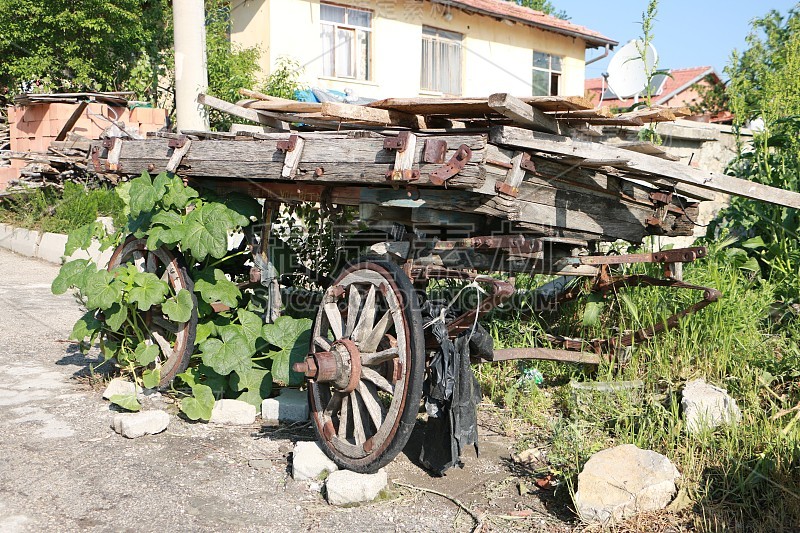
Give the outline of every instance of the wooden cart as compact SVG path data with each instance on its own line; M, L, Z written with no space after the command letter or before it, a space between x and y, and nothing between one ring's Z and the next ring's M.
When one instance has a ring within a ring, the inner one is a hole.
M202 95L204 104L274 128L270 133L245 134L198 132L152 136L144 140L108 139L94 144L91 155L96 171L127 175L173 171L194 186L223 192L238 191L264 200L264 218L260 232L247 232L253 264L250 283L265 287L273 300L266 321L280 310L280 293L268 248L271 218L281 203L316 202L322 210L342 205L359 207L359 220L386 235L365 243L369 253L342 268L319 298L309 355L294 368L306 375L313 423L323 448L340 466L363 472L373 472L393 459L406 444L418 412L428 355L434 343L419 311L430 279L460 279L482 288L477 305L445 320L448 333L454 337L513 295L513 285L489 272L591 277L594 291L606 292L637 285L700 291L697 303L659 324L610 339L549 338L551 347L519 347L482 355L488 361L534 358L593 364L623 356L626 348L678 323L678 319L718 299L718 291L681 281L681 264L703 257L706 249L699 247L629 255L600 255L599 242L621 240L637 243L649 235L691 235L700 203L718 191L799 208L800 195L681 165L651 144L611 146L594 142L593 124L641 124L645 121L675 119L671 110L653 109L615 116L578 98L538 97L519 99L503 94L484 99L427 100L384 100L368 107L339 104L307 104L262 98L235 105ZM142 240L131 238L113 255L112 266L138 259L148 271L166 273L174 287L192 287L179 254L168 250L148 251ZM195 320L181 326L165 347L172 355L161 372L168 381L185 367L194 348ZM611 266L641 262L662 263L664 277L613 276ZM539 292L552 303L576 298L579 294L557 280Z

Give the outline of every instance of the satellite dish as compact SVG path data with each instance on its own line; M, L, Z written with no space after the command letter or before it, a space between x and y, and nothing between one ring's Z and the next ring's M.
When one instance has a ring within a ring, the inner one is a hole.
M647 87L647 71L652 71L657 62L657 51L653 45L649 44L643 49L643 42L639 40L632 40L622 47L612 58L608 65L607 82L609 87L616 95L622 99L628 98L639 94ZM646 59L645 63L642 56Z

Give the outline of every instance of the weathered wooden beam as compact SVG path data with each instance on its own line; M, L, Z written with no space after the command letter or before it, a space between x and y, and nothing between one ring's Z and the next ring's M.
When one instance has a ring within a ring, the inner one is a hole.
M223 100L202 93L197 96L198 103L205 105L226 113L270 127L280 131L288 131L288 125L280 120L254 110L250 110Z
M570 138L545 134L523 129L504 126L496 126L491 129L490 138L492 142L503 145L534 149L544 152L594 159L598 158L628 160L628 166L648 174L664 177L710 190L762 201L782 206L800 209L800 193L780 189L718 173L699 169L651 156L596 143L583 143L575 142Z
M507 93L497 93L491 95L488 100L488 106L495 111L521 124L529 126L533 129L553 133L562 133L560 128L555 119L548 115L517 98Z
M335 102L323 102L321 111L322 115L348 121L358 121L369 122L381 125L393 125L407 127L414 129L424 129L426 126L423 118L417 115L403 112Z
M84 111L88 105L89 101L82 101L78 106L73 112L62 128L56 136L55 141L63 141L75 125Z

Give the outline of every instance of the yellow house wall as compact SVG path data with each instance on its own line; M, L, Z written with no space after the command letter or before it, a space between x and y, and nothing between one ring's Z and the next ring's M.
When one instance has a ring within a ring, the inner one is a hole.
M337 4L366 8L373 11L372 36L372 75L369 81L335 79L322 77L322 51L319 0L234 0L232 12L231 40L242 46L258 46L262 51L261 66L264 74L268 74L278 57L287 56L298 60L304 67L302 79L306 85L341 90L349 88L360 96L377 98L392 97L411 97L420 95L420 76L422 25L463 33L462 96L486 96L494 92L508 92L519 95L530 95L532 50L563 56L560 95L583 95L585 68L584 62L585 44L583 40L537 29L522 24L510 24L482 15L469 15L457 9L450 10L452 17L446 17L443 6L417 0L338 0Z

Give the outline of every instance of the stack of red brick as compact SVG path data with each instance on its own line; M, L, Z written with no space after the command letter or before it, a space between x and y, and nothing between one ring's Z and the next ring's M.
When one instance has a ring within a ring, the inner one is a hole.
M57 136L77 108L79 104L59 103L51 103L26 106L8 106L8 117L10 140L10 148L12 152L46 152L50 144ZM70 131L89 139L98 139L105 130L112 126L110 119L124 124L127 131L141 135L160 130L166 124L166 113L164 109L138 107L131 110L124 107L115 107L99 103L90 103ZM12 158L10 167L0 168L0 190L4 190L8 181L18 178L20 169L27 163L23 160Z

